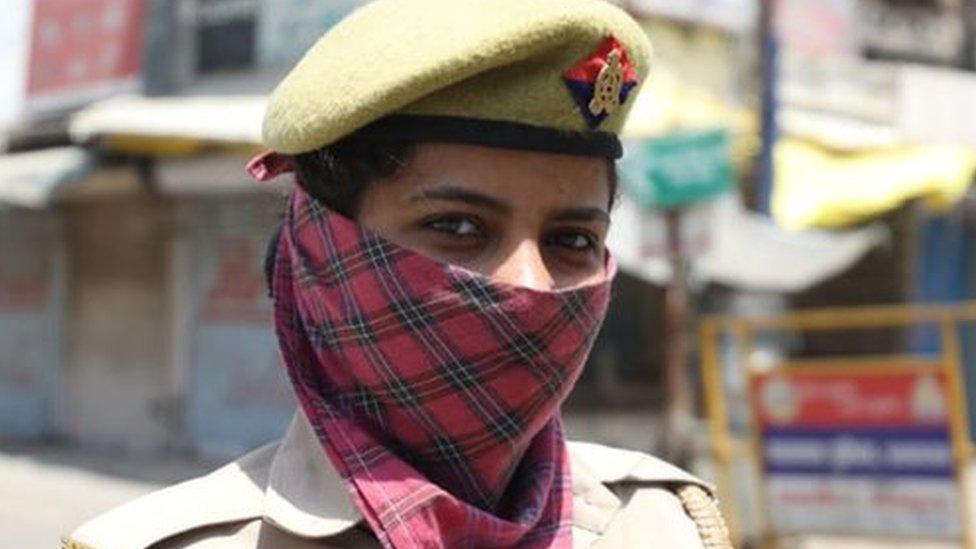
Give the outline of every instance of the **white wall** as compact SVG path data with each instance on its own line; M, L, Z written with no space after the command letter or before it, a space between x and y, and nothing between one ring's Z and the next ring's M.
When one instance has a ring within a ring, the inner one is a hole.
M898 128L910 139L929 144L950 144L976 146L976 75L970 72L943 68L919 66L904 66L899 71L899 90Z
M23 111L25 94L30 38L30 31L34 0L3 0L4 13L0 20L0 67L4 67L0 72L0 132L17 121Z

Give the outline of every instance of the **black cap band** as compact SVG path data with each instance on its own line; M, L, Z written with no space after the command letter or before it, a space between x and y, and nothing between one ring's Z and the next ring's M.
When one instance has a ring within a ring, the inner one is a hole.
M424 142L456 143L580 156L592 156L619 159L624 151L617 134L606 132L576 132L510 122L446 116L392 115L374 122L355 132L355 136L376 140L406 140Z

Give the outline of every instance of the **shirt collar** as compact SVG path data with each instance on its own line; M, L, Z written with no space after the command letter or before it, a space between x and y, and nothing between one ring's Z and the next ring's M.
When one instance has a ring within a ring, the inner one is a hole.
M297 536L308 538L320 538L338 534L362 522L362 516L353 503L343 481L329 461L311 425L300 409L295 415L271 463L264 501L264 517L279 527Z
M343 481L329 461L313 428L303 412L299 410L295 415L271 462L264 500L264 518L278 527L296 536L314 539L337 535L361 523L364 519L353 502ZM570 443L570 453L574 502L574 526L599 534L603 532L620 506L620 501L587 465L588 459L581 459L574 450L575 443Z

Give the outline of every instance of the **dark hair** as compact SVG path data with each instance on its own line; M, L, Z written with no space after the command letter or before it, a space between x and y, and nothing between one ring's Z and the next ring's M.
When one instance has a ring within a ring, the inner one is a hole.
M294 161L298 183L304 191L330 209L351 219L357 216L364 190L373 182L395 175L407 162L414 148L414 143L405 141L376 141L350 137L320 149L295 156Z
M380 141L363 139L351 136L325 147L293 157L297 183L309 195L328 208L350 219L356 219L364 191L368 185L378 180L393 176L404 166L413 150L414 143L405 141ZM265 255L264 269L270 298L273 293L273 276L278 244L284 226L279 225L269 242Z

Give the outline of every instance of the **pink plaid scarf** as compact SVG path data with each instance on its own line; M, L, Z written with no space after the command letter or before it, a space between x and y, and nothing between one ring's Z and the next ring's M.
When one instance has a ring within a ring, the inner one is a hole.
M384 547L571 547L572 499L569 467L558 409L578 378L606 311L615 266L609 258L607 279L596 285L555 292L536 291L504 284L398 247L324 207L296 187L280 238L273 283L276 332L292 385L328 457L345 482L353 500Z

